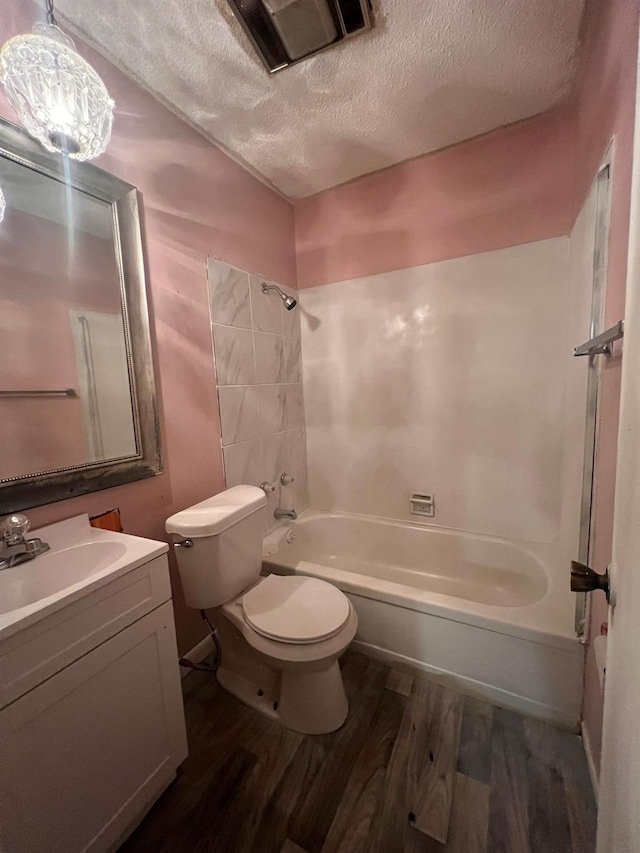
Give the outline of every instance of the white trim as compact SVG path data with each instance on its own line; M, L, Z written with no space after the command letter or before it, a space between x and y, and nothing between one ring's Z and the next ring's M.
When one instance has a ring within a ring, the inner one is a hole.
M583 724L581 731L582 740L592 786L595 799L597 805L599 796L599 779L593 755L590 737L587 729Z
M185 658L196 664L200 663L215 650L212 636L208 635L188 652L180 657ZM180 669L181 678L185 677L192 671L190 668L181 666Z
M480 681L454 673L395 652L390 651L369 643L355 640L350 647L371 658L396 667L415 676L429 679L448 687L454 687L472 695L479 696L494 704L522 714L544 720L564 729L578 732L579 722L575 716L567 712L501 689Z
M640 540L637 518L640 503L638 470L640 459L639 446L640 401L637 379L640 362L640 65L637 58L634 112L633 154L625 308L625 335L621 374L621 391L615 491L612 560L616 608L610 607L604 706L603 733L599 780L600 790L597 841L597 853L619 853L640 849L640 812L638 808L640 752L640 742L637 735L637 711L640 701L640 668L637 655L640 596L637 568ZM634 37L637 45L638 30L636 21Z

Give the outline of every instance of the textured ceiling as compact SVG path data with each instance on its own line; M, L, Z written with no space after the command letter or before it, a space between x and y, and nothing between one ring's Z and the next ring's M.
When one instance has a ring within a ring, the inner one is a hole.
M57 0L57 9L118 65L290 198L303 197L361 175L457 142L548 109L568 94L574 67L583 0L375 0L376 27L370 32L269 77L224 0L134 0Z

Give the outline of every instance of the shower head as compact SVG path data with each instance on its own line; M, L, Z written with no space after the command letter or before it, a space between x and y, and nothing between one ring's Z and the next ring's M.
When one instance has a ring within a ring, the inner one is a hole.
M287 310L292 310L297 305L297 301L292 297L288 295L283 294L284 298L284 305Z
M276 291L282 300L286 309L291 310L297 305L297 301L291 296L282 291L277 285L269 284L263 282L261 286L262 292L266 294L270 291Z

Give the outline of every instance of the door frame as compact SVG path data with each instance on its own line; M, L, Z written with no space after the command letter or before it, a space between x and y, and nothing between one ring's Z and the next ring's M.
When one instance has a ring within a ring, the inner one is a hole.
M613 604L610 608L604 705L602 761L600 778L597 853L630 853L640 849L640 735L640 574L640 67L637 63L631 195L625 313L624 354L622 368L620 414L614 512L613 556L610 568Z

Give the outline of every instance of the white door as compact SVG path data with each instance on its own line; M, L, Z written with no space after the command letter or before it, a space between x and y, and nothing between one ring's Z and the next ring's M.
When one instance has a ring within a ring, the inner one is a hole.
M617 470L613 551L613 585L616 595L616 605L610 613L605 694L603 748L600 784L598 833L598 853L638 853L640 849L640 114L639 86L636 95L635 134L629 262L626 296L625 329L621 408Z
M136 446L129 381L129 374L122 318L121 314L112 314L72 309L70 313L77 360L80 394L92 462L136 455Z

